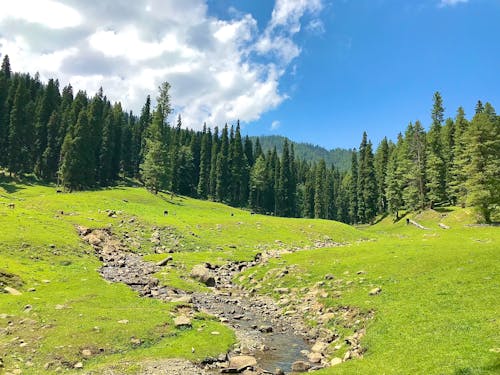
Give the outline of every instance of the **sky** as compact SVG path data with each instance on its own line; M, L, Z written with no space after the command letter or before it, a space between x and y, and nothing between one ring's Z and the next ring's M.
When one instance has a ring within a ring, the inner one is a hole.
M244 134L255 135L280 134L300 142L307 142L329 148L353 148L359 145L364 130L375 145L385 136L393 140L412 121L420 120L425 127L429 127L433 93L439 91L443 98L447 117L454 117L458 107L463 106L468 117L472 117L477 100L488 101L500 112L500 0L123 0L0 0L0 56L8 54L13 71L39 73L42 80L58 77L61 88L69 83L77 90L81 89L92 95L102 86L110 101L120 101L124 108L139 113L148 95L156 99L159 84L167 80L171 85L171 98L175 111L170 121L180 114L186 127L200 129L204 123L211 127L235 123L240 120Z

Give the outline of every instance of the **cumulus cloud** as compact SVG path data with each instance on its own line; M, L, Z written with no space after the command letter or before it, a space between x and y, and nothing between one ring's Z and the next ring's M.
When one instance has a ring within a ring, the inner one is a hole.
M281 125L280 121L279 121L276 120L271 123L270 130L272 130L273 131L278 129Z
M321 31L323 26L319 17L323 7L322 0L277 0L269 22L261 32L252 15L232 10L229 19L222 20L209 15L206 0L148 0L140 1L118 0L3 0L0 16L0 55L9 54L13 70L33 73L39 72L42 79L57 77L63 86L69 82L77 89L84 89L91 95L101 87L112 101L121 101L124 107L139 112L148 94L154 98L161 83L168 80L172 85L171 94L176 111L182 114L184 125L197 129L205 122L211 126L219 125L239 119L245 123L259 119L262 114L280 105L288 96L279 89L280 81L294 59L300 55L301 50L294 40L294 35L300 32L304 16L309 15L306 30Z

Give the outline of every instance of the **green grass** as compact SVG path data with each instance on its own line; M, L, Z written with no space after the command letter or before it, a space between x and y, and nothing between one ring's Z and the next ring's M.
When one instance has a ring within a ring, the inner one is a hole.
M206 289L186 276L194 265L205 262L221 264L229 260L248 260L263 250L277 248L287 249L308 247L315 241L329 239L345 246L295 252L245 272L254 276L254 285L247 278L240 281L246 286L260 285L259 293L274 295L275 287L291 287L299 300L319 282L325 282L321 289L329 295L319 300L325 307L352 306L363 312L374 311L374 319L370 320L362 344L367 350L363 359L350 361L319 372L325 374L491 374L500 372L499 354L490 349L500 348L499 293L500 236L498 227L467 226L476 220L472 211L454 208L440 212L430 211L410 217L431 229L421 230L406 224L405 218L394 224L388 217L374 226L357 229L338 223L321 220L288 219L256 215L220 204L166 195L155 196L137 188L125 187L58 195L52 186L25 185L3 180L0 186L0 283L9 284L22 292L20 297L0 293L0 314L9 314L8 318L0 320L0 357L8 369L19 367L26 374L44 373L44 364L50 363L49 373L60 367L69 373L74 363L83 360L85 370L98 372L112 365L119 373L134 372L141 360L178 357L198 360L224 352L235 340L233 333L215 320L200 314L193 321L193 329L180 331L173 326L176 305L140 298L126 286L107 283L96 273L100 266L91 248L77 237L75 224L96 228L111 226L116 234L130 234L132 248L150 261L164 259L165 254L155 254L149 237L159 227L167 250L173 248L173 266L157 274L163 284L191 291ZM331 327L346 335L353 330L331 321ZM282 278L271 277L287 265L291 271ZM88 359L81 357L82 349L90 349L95 355ZM382 287L380 296L368 296L369 289ZM106 210L117 210L117 218L108 217ZM438 228L439 221L450 226L449 231ZM325 281L324 274L333 274L336 278ZM142 345L131 343L132 338L141 339ZM10 202L16 203L15 210L7 207ZM314 325L312 314L304 316ZM211 331L220 331L215 341Z

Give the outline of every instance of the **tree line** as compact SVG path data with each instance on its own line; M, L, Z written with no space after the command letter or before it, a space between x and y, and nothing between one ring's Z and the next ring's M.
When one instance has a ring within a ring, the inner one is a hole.
M37 76L12 72L9 60L5 55L0 72L0 167L12 174L32 173L43 180L56 182L70 191L112 185L125 178L137 179L154 193L165 190L184 195L226 203L238 207L248 207L257 212L290 217L310 217L336 220L351 224L372 222L380 214L394 214L397 219L400 210L416 210L445 205L468 205L477 207L485 221L490 221L492 212L500 203L500 120L491 104L478 101L473 118L469 122L460 106L454 119L444 119L443 101L439 93L434 93L434 103L431 114L432 124L427 133L419 121L409 124L403 134L399 134L396 142L384 138L375 150L366 133L362 137L359 148L353 152L350 170L345 171L323 161L309 162L296 157L293 145L285 141L280 155L275 148L264 153L258 138L242 137L240 125L210 128L205 125L200 132L184 128L179 115L174 126L167 121L172 112L168 82L161 85L155 109L148 96L139 116L123 110L120 103L111 103L101 89L91 98L83 90L74 94L71 84L60 90L58 81L53 79L43 84Z

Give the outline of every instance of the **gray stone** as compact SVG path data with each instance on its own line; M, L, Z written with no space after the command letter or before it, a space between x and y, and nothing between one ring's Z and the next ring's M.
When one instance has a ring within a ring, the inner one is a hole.
M229 361L229 368L234 368L238 370L238 372L241 372L250 367L253 367L257 365L257 360L252 356L244 355L241 355L237 356L233 356Z
M197 265L192 269L191 273L191 277L204 284L210 287L214 287L215 285L215 279L208 268L204 265Z
M312 367L310 363L303 361L295 361L292 365L292 372L305 372L309 370Z
M377 295L381 293L382 291L383 290L379 287L377 287L370 290L369 295Z
M174 319L174 324L177 328L188 327L192 327L191 319L185 316L179 316Z

